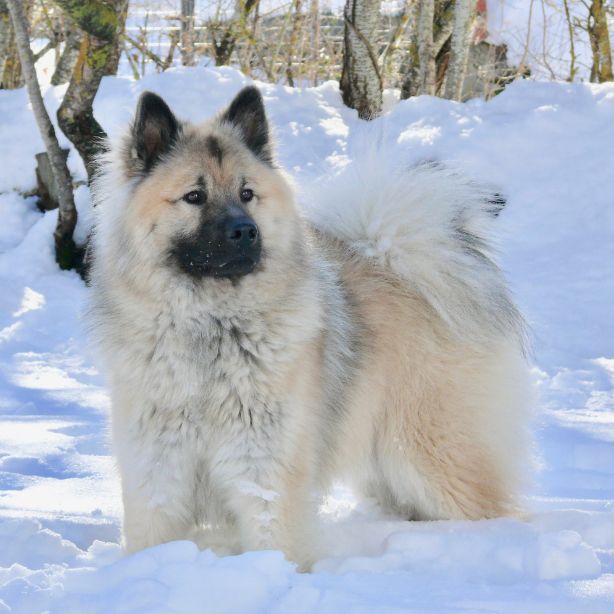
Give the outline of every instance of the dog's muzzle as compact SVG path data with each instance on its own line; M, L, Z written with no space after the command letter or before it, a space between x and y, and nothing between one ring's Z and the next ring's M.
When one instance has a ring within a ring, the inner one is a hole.
M260 259L261 246L258 227L255 222L246 216L228 218L224 221L225 251L228 259L218 267L217 271L213 270L213 275L217 277L225 277L245 275L253 271Z
M203 225L195 235L190 237L184 237L177 241L172 252L182 270L192 276L199 277L234 278L246 275L254 271L260 261L261 255L261 240L258 226L248 215L229 215L217 223Z

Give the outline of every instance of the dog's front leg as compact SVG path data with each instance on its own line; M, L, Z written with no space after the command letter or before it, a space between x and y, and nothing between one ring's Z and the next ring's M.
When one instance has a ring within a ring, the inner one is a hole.
M149 503L142 500L137 493L124 493L124 518L123 531L125 549L129 554L152 546L180 539L188 539L192 526L173 510L158 506L154 507Z
M189 539L195 524L194 490L195 486L193 459L179 440L175 441L170 437L135 437L128 427L115 439L118 463L121 474L124 511L124 524L123 529L126 551L133 552L162 543L180 539Z
M316 506L308 487L308 479L294 471L277 467L261 472L254 478L253 466L251 471L233 480L227 503L236 521L242 551L270 549L281 550L288 559L298 564L300 570L308 570L313 562L316 555L314 523L316 514Z

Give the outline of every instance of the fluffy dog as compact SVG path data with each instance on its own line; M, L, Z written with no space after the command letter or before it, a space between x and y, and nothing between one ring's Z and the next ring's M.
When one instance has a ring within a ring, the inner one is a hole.
M524 431L530 395L523 346L523 324L489 248L489 234L499 203L480 187L445 167L428 163L398 171L374 159L352 164L321 193L310 223L297 207L291 183L276 163L262 97L255 87L246 87L219 116L200 126L178 120L157 94L142 94L130 132L104 156L94 190L97 219L93 242L91 321L107 368L112 399L113 439L122 479L125 545L130 552L174 539L189 539L223 553L275 547L306 568L315 558L313 531L319 497L335 478L351 483L357 492L376 498L383 508L407 519L479 519L515 513L520 470L527 461Z

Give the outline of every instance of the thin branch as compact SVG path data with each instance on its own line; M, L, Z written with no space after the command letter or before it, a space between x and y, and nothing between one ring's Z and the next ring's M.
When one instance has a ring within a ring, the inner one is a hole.
M33 55L33 59L35 63L49 51L56 48L59 43L59 39L54 39L56 40L51 40L40 50Z
M391 57L398 47L398 44L406 29L409 21L409 13L414 0L405 0L403 7L398 19L398 22L382 52L381 53L379 59L382 66L385 67L390 60Z
M527 32L523 54L519 63L515 78L518 78L524 73L527 57L529 53L530 40L532 27L533 15L534 4L534 0L530 0L529 12L528 21Z
M136 64L134 59L128 46L124 40L123 47L124 53L127 59L135 80L140 80L140 75L137 64Z
M142 54L154 62L158 66L163 70L165 70L170 66L156 54L149 49L144 44L133 38L129 34L124 33L123 35L124 39L128 42Z
M568 80L569 82L573 82L577 71L576 66L576 60L575 45L573 27L571 16L568 3L568 0L563 0L564 4L564 8L568 29L570 45L570 68Z
M542 20L542 58L544 66L549 70L550 76L553 81L557 79L556 75L549 62L547 56L548 54L546 46L547 42L547 19L545 7L544 0L541 0Z

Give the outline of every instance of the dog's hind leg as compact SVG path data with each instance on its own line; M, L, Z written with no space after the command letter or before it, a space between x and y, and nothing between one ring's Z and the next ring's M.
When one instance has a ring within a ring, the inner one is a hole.
M377 490L379 494L386 493L385 498L378 497L379 504L386 510L409 520L472 519L487 518L510 514L511 508L509 495L505 490L505 484L493 465L493 460L487 451L469 441L456 448L444 439L437 441L418 441L414 438L406 439L401 435L395 436L394 446L386 445L379 454L380 472L382 483Z
M529 404L530 389L527 384L527 371L522 358L515 350L503 347L489 353L465 353L454 360L436 362L431 359L431 368L426 372L423 362L421 375L416 365L412 385L393 381L383 411L385 418L379 421L375 436L374 462L387 487L393 494L392 500L398 512L426 519L479 519L514 514L517 510L517 498L522 476L518 468L527 464L530 457L526 444L525 427L526 417L523 411Z

